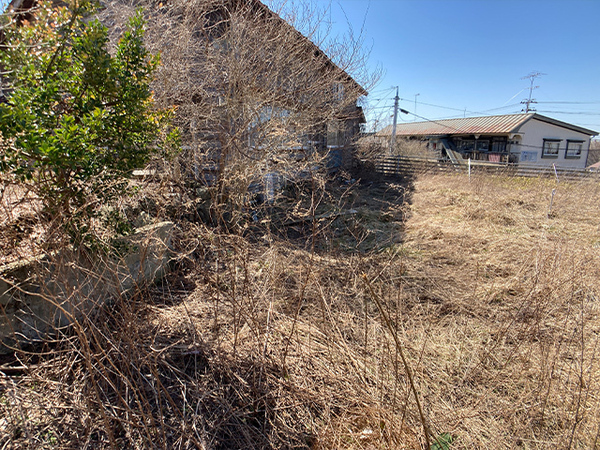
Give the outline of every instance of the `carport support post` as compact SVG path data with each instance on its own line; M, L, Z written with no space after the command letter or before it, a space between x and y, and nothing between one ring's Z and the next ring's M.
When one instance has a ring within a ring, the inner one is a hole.
M469 184L471 181L471 159L469 156L468 161L468 176Z

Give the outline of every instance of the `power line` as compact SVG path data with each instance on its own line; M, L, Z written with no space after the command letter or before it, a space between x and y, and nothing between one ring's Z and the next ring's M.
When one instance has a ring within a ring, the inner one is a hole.
M382 106L368 107L367 109L371 110L376 109L389 109L393 108L393 104L392 106Z
M463 111L464 109L465 108L460 109L456 108L432 104L424 102L415 102L417 101L401 98L398 100L414 103L416 103L420 105L430 106L439 108L459 111Z
M483 116L493 116L495 113L490 114L490 112L510 108L521 105L518 103L490 109L481 112L467 111L468 112L472 114L477 114ZM462 115L455 115L457 116L451 116L445 118L450 119L465 117ZM512 113L517 114L521 111L516 110Z
M425 102L417 102L418 105L422 105L434 107L442 109L452 110L457 111L466 112L470 114L488 115L489 112L494 111L511 108L520 105L520 103L510 104L512 105L507 105L482 111L465 110L465 108L458 108L439 105L429 103ZM415 101L407 99L401 98L399 100L413 103Z
M380 93L389 93L393 92L394 87L393 87L386 89L382 89L369 91L369 94Z
M505 105L500 107L488 109L483 111L478 111L466 110L467 113L472 114L488 115L489 112L512 108L513 107L518 106L522 103L513 103L515 104ZM465 108L459 108L440 105L424 102L417 101L416 104L419 105L427 106L456 111L465 112ZM409 102L412 104L416 103L414 99L399 98L400 101ZM387 107L375 106L370 109L381 108L391 108L392 106ZM378 101L378 103L383 100L387 100L384 98L382 99L373 99L374 101ZM539 102L542 103L548 103L546 102Z
M505 109L520 105L520 103L514 103L516 104L512 104L496 108L489 109L484 111L484 113L492 111L496 111L498 110Z
M585 112L565 111L555 111L543 110L539 112L550 113L559 114L580 115L600 116L600 112Z
M587 104L600 104L600 101L583 102L577 101L540 101L542 102L538 102L538 104L572 104L576 105Z

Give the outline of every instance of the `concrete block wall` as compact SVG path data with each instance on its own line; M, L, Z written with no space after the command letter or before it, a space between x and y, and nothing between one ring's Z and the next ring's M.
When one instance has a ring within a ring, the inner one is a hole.
M43 255L0 267L0 353L7 353L17 346L41 340L56 334L57 329L70 326L73 322L108 302L139 287L153 283L167 273L170 259L170 248L173 226L170 221L138 228L134 234L119 239L120 256L102 257L95 255L72 254L66 251L53 255Z

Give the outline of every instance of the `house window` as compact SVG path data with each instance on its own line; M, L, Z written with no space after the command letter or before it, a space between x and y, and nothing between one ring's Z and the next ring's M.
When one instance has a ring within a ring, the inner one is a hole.
M492 152L497 153L502 153L506 152L506 141L500 139L494 138L492 144Z
M476 150L479 151L485 151L485 152L489 151L489 141L487 140L476 140Z
M344 99L344 87L342 83L334 83L332 87L333 99L338 102L342 102Z
M565 158L571 158L576 159L581 157L582 150L583 146L583 141L581 141L567 140L567 144Z
M475 146L475 141L473 140L462 140L459 145L459 150L463 152L473 151Z
M542 154L542 158L557 158L559 149L560 140L552 139L544 139L543 144Z
M342 123L337 121L327 123L327 147L341 147L344 145L343 138L344 135Z
M533 162L537 161L537 157L538 153L534 151L522 151L520 155L520 162Z

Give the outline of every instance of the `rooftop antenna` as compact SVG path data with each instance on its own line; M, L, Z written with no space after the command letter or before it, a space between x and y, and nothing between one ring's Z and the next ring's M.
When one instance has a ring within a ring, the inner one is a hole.
M528 99L521 101L521 104L525 104L526 106L524 110L525 113L529 113L531 111L535 111L535 109L530 105L538 102L534 99L532 99L532 94L533 90L539 88L539 86L534 86L535 79L547 74L535 71L521 78L523 80L528 79L530 80L529 95Z

